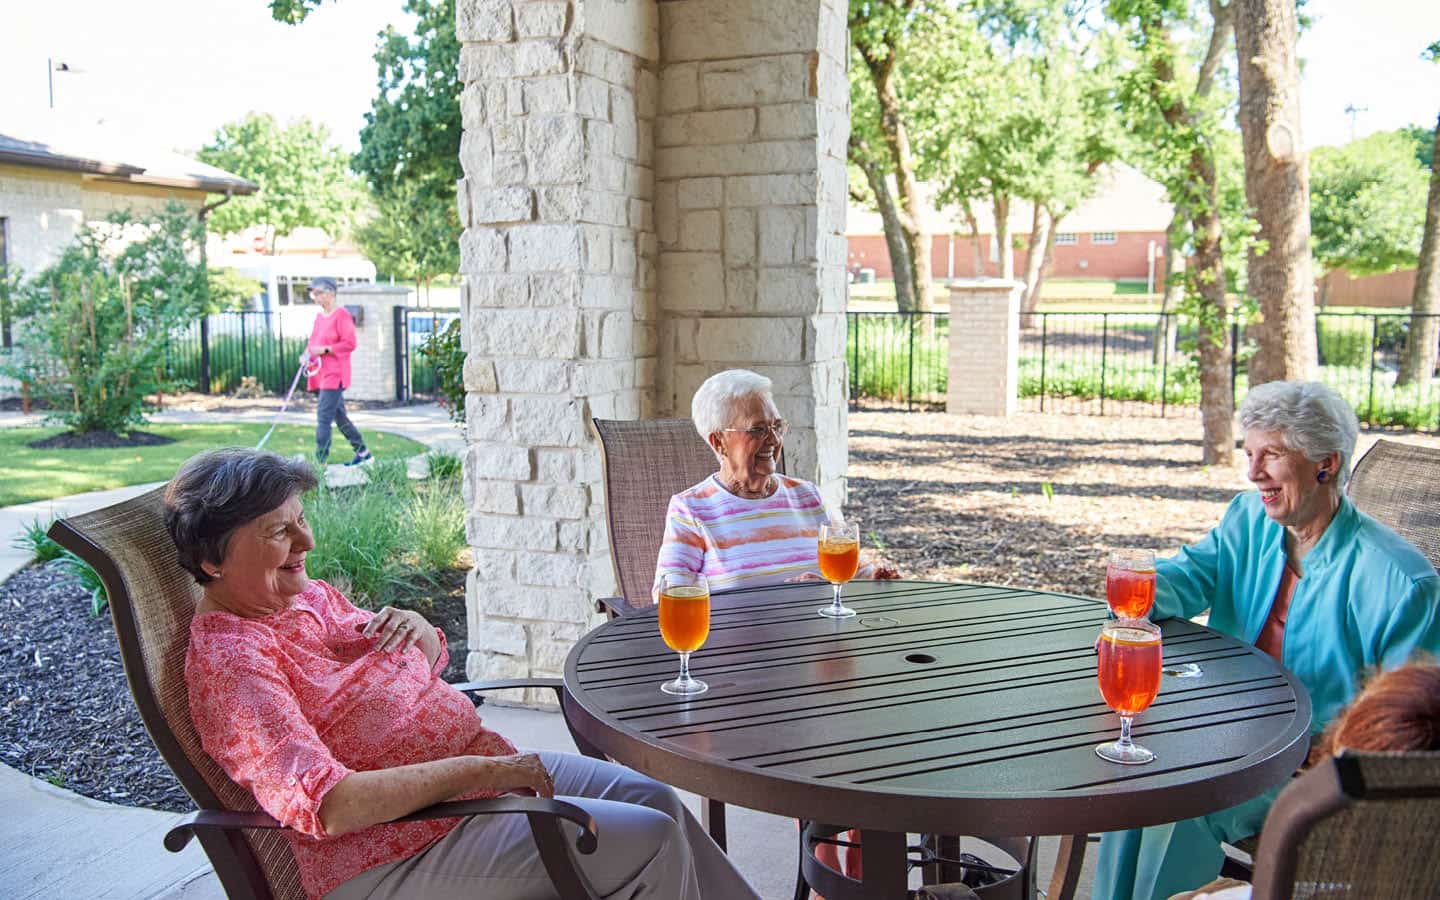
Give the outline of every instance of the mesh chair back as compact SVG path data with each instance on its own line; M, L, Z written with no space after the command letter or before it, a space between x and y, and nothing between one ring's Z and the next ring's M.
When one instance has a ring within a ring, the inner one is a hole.
M1440 450L1380 439L1356 464L1346 491L1357 508L1390 527L1420 550L1435 567L1440 570Z
M1253 900L1292 898L1426 900L1440 896L1440 855L1435 852L1435 835L1440 832L1440 752L1408 753L1347 754L1324 763L1292 782L1280 795L1265 822L1255 860Z
M716 455L699 435L690 419L592 420L601 446L609 545L616 579L624 603L635 609L652 605L651 591L670 498L718 471ZM783 452L776 465L779 471L784 472Z
M50 532L55 540L90 563L104 581L128 683L146 729L166 762L199 808L247 811L260 809L251 794L233 782L202 748L189 713L184 668L190 624L200 591L192 576L178 565L175 547L163 523L163 487L111 507L56 522ZM296 860L278 830L249 830L205 840L205 848L231 897L241 892L284 899L303 897Z

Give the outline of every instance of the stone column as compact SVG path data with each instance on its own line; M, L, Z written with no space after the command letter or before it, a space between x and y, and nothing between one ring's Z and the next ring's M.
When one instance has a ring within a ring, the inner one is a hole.
M959 414L1007 416L1016 412L1018 394L1019 310L1023 283L1004 279L982 278L950 281L949 346L947 412Z
M406 305L409 291L405 288L389 285L356 283L339 285L337 292L338 305L361 309L356 326L357 346L351 357L352 381L346 393L347 399L384 401L395 401L397 384L395 364L396 339L393 308Z
M660 5L660 106L655 137L659 297L662 313L658 409L664 414L687 416L694 391L707 376L728 367L747 367L773 378L780 413L795 424L785 447L788 471L819 484L829 503L843 503L846 461L845 278L846 145L849 131L848 108L846 5L838 0L678 0Z
M456 30L461 41L462 178L457 191L462 226L461 271L465 275L467 424L465 471L466 531L476 560L467 585L471 678L559 676L568 648L595 621L593 599L615 591L604 529L598 458L588 434L589 416L633 418L649 412L655 353L651 133L657 91L654 0L545 2L458 0ZM536 692L505 697L514 702L552 703L553 697Z

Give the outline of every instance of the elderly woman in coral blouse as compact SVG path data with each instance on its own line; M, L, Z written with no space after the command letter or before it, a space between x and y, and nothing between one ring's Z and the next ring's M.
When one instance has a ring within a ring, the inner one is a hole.
M617 765L564 753L522 753L501 735L483 727L471 701L437 677L448 661L444 636L416 613L387 607L374 614L355 608L336 588L306 576L306 557L315 545L300 496L316 483L308 466L253 449L203 453L185 464L165 491L166 523L182 564L200 583L203 593L192 623L185 669L191 713L206 752L284 826L308 896L333 898L541 898L555 895L522 815L391 823L393 819L442 800L491 797L507 793L568 795L597 821L600 849L577 860L597 890L606 896L660 900L726 900L757 897L669 788Z
M1323 728L1354 696L1366 672L1397 667L1417 652L1440 653L1440 577L1425 557L1395 532L1355 508L1344 492L1359 427L1354 412L1332 389L1314 382L1270 382L1251 389L1240 409L1250 481L1256 489L1235 497L1218 526L1199 542L1158 563L1154 618L1196 615L1209 609L1209 626L1253 644L1295 673L1310 695L1315 730ZM1223 860L1221 841L1232 843L1257 833L1277 790L1211 815L1155 827L1105 834L1101 843L1093 896L1098 900L1147 900L1167 897L1215 877Z
M817 542L820 526L830 520L817 485L776 472L788 423L781 418L772 395L772 380L748 370L727 370L707 378L692 398L692 416L696 429L715 454L719 471L671 498L656 571L654 592L667 572L703 573L712 591L763 586L819 576ZM868 562L858 571L861 578L897 578L894 568Z

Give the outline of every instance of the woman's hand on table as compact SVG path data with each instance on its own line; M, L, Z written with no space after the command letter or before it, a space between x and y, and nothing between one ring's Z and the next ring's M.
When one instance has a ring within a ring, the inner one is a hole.
M819 574L815 572L805 572L798 575L785 579L785 583L789 584L811 582L822 582L826 580Z
M881 563L876 563L871 578L878 580L895 580L900 578L901 576L897 568Z
M412 610L403 610L387 606L378 611L375 616L360 629L362 636L375 640L375 650L380 652L405 651L415 646L419 647L432 666L439 657L440 643L434 627L420 614Z

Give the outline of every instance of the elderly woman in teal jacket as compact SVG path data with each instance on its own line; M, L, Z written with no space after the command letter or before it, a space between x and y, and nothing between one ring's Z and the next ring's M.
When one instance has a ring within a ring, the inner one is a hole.
M1440 653L1440 577L1425 557L1396 533L1355 508L1343 493L1358 430L1355 414L1337 394L1319 383L1271 382L1252 389L1240 409L1250 481L1257 487L1232 501L1219 526L1195 544L1158 563L1154 618L1189 617L1210 609L1209 627L1252 643L1295 673L1311 697L1316 733L1352 699L1366 673L1399 666L1417 652ZM1234 842L1257 833L1278 789L1216 814L1154 827L1106 834L1102 839L1093 895L1097 900L1160 900L1216 877L1223 858L1220 842Z

